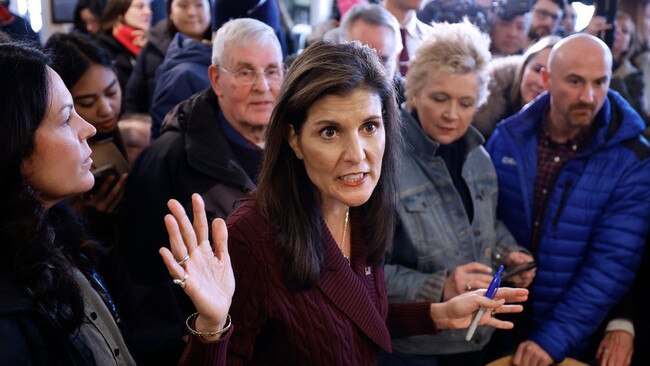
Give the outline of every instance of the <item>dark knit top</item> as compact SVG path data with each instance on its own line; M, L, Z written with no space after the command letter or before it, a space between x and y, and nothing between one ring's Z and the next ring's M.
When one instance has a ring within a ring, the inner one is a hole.
M383 268L380 264L368 265L364 258L363 234L358 230L361 218L355 210L351 211L352 255L351 266L344 258L323 220L324 244L324 269L318 284L309 290L300 290L290 287L283 276L283 262L279 255L279 241L273 236L267 222L258 212L253 201L246 201L228 219L229 249L236 280L236 288L230 311L234 329L228 349L227 361L229 365L279 364L338 365L375 365L378 349L391 350L389 330L396 336L432 333L436 331L429 314L429 303L387 305ZM211 357L210 351L203 354L194 353L194 361L200 363L201 357Z

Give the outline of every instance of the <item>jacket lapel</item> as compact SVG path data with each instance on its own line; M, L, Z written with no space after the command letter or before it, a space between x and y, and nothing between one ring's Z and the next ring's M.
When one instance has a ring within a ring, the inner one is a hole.
M385 350L390 351L391 347L390 335L386 326L385 313L385 292L377 291L377 305L373 302L368 289L375 291L384 286L378 286L377 281L384 281L383 272L374 266L367 269L363 253L363 240L359 231L355 231L352 225L352 233L353 255L352 266L346 261L324 222L322 224L325 239L324 252L324 268L318 286L324 295L339 309L348 316L351 321L358 326L360 330L379 346ZM383 300L384 311L380 308ZM370 284L374 279L375 285Z

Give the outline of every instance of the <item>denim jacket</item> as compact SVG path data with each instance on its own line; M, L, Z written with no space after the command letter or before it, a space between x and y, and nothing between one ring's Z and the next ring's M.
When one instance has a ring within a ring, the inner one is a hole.
M481 145L484 140L478 131L471 125L463 138L467 147L467 154L462 170L462 175L469 189L474 209L473 223L469 222L462 200L455 187L443 159L435 154L439 144L428 137L416 119L409 112L401 111L405 130L406 152L402 163L399 181L398 224L392 249L385 270L389 302L430 301L441 302L444 283L448 274L457 266L475 261L495 267L503 261L511 251L526 249L516 245L515 240L502 222L496 219L497 189L497 177L489 156ZM449 354L478 351L489 341L493 328L483 326L478 329L471 342L464 341L466 330L442 331L435 335L407 337L393 340L393 349L400 353L426 355Z

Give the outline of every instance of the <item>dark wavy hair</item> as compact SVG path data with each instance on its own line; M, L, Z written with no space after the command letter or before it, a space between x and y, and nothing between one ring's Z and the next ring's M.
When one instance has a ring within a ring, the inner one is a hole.
M281 240L281 253L285 259L288 278L301 288L309 288L316 284L320 276L324 254L321 221L320 200L317 189L307 175L303 161L298 159L288 143L289 129L291 125L298 135L306 121L309 108L320 99L329 95L345 96L361 88L377 94L381 98L383 119L386 133L386 142L380 179L369 200L358 208L364 221L363 230L369 261L380 264L386 250L392 241L395 223L395 207L397 187L397 162L402 141L400 131L400 124L393 82L385 73L375 51L358 43L336 44L317 42L309 47L294 61L282 85L266 134L266 146L255 199L261 214L266 218Z
M81 78L85 74L92 64L96 64L113 69L113 64L110 55L102 48L95 44L89 36L78 32L75 32L67 34L61 33L56 33L51 36L45 44L45 49L51 56L51 66L61 77L68 90L70 90Z
M50 80L47 67L49 59L42 51L22 45L9 43L0 45L0 101L0 149L0 169L2 176L0 183L0 273L33 295L36 301L48 310L62 329L70 332L79 327L82 321L84 308L82 295L73 277L73 268L77 267L87 275L90 270L90 261L96 258L97 245L87 234L78 218L65 203L60 203L46 210L37 199L36 194L25 182L21 173L21 163L33 153L35 133L44 119L50 99Z
M98 18L98 22L105 6L105 0L79 0L77 3L73 12L73 26L75 31L81 32L87 34L88 32L83 20L82 21L81 14L82 10L87 9L94 15Z

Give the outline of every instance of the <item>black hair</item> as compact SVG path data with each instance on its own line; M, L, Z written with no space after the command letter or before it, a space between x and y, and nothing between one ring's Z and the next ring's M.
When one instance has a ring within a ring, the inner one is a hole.
M3 132L0 136L0 169L2 176L0 183L0 274L32 294L37 303L44 307L62 329L71 333L81 325L84 314L83 297L72 272L75 267L87 274L91 267L90 261L96 258L98 245L87 234L78 218L63 201L46 210L38 200L36 194L26 183L21 173L21 163L33 153L35 133L45 118L50 100L50 79L47 55L37 49L14 43L0 44L0 99L0 128Z

